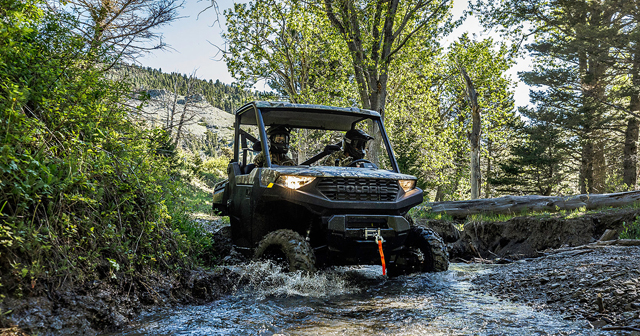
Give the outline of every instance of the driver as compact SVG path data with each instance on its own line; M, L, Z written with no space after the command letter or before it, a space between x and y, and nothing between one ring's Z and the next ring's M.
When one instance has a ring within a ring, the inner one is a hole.
M289 148L290 130L286 127L282 125L271 126L267 131L269 142L269 148L271 163L275 165L287 166L291 166L295 165L292 159L287 156L287 153ZM254 164L258 167L264 167L266 164L266 160L264 152L260 152L254 159Z
M329 155L323 162L325 166L347 166L356 160L363 159L366 153L365 148L368 141L374 139L373 137L361 130L355 129L350 129L344 136L342 143L342 150Z

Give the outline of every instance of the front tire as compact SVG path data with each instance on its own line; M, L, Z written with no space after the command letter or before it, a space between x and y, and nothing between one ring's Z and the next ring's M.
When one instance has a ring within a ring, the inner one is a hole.
M316 271L315 264L315 256L313 250L308 242L299 234L291 230L283 229L268 233L260 242L254 253L254 259L263 259L272 260L283 265L286 271L293 272L300 270L312 273Z
M396 276L404 274L430 272L440 272L448 270L449 262L447 250L443 240L436 232L431 229L420 226L411 226L410 232L406 244L408 251L397 258L396 262L389 267L389 276Z

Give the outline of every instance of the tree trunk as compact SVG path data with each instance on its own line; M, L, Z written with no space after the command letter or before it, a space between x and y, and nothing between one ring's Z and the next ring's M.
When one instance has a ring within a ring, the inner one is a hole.
M625 134L623 165L623 181L626 190L635 190L637 181L637 144L639 133L639 128L640 124L637 118L630 118L628 121L627 128Z
M471 108L472 116L472 130L468 137L470 143L471 153L471 160L470 164L471 174L471 198L475 199L479 198L480 192L481 171L480 168L480 144L481 126L480 109L477 100L477 93L472 82L463 66L460 66L461 75L465 84L465 92Z
M368 133L374 137L374 140L368 142L366 150L367 150L367 155L366 159L370 161L379 166L381 148L382 140L381 132L377 126L373 123L369 123Z
M594 143L593 164L593 172L594 176L593 187L593 193L606 193L606 172L605 145L601 132L596 132L597 136Z
M306 161L306 150L305 146L307 138L308 132L308 130L304 129L306 130L298 130L298 164L300 164L305 161Z
M491 177L491 173L492 145L492 141L489 139L487 143L487 149L488 153L487 158L487 164L485 184L485 198L490 198L491 196L491 189L489 183L489 181Z
M593 193L593 144L591 140L587 140L584 144L582 150L581 164L580 175L580 192L584 194L589 193Z
M440 202L444 200L444 191L442 185L438 185L436 192L435 198L435 202Z
M536 195L522 196L509 196L497 198L461 201L435 202L424 205L431 208L430 212L435 213L444 213L456 217L464 217L470 215L483 213L500 214L504 214L508 213L517 214L526 211L545 211L554 212L560 210L572 210L580 208L593 209L604 207L622 207L630 205L640 201L640 191L625 192L608 194L584 194L572 196L540 196Z
M640 122L636 117L631 117L628 122L627 129L625 135L625 141L623 165L623 182L628 190L635 190L637 182L637 144L639 133ZM633 57L633 64L631 72L632 78L632 86L633 90L630 97L629 109L631 113L636 115L640 114L640 48L636 45Z

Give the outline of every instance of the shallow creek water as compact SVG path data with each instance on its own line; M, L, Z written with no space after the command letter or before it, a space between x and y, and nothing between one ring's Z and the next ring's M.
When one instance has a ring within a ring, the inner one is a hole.
M425 335L618 335L616 333L590 329L586 322L573 322L554 312L536 311L525 305L506 302L490 296L472 291L469 280L480 272L491 272L489 267L478 265L452 264L448 272L407 276L390 279L381 276L381 267L340 268L319 272L312 276L282 273L267 263L253 263L236 268L249 282L236 289L236 293L209 304L158 310L144 314L127 330L121 331L117 335Z

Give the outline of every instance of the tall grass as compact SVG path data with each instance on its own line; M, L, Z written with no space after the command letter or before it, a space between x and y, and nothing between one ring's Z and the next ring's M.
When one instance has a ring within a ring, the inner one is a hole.
M640 217L636 217L635 221L631 223L624 223L622 232L620 233L619 237L622 239L640 239Z

